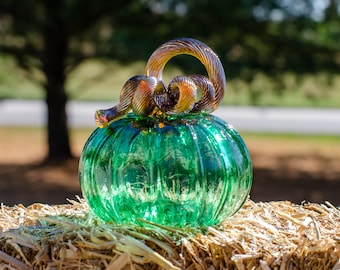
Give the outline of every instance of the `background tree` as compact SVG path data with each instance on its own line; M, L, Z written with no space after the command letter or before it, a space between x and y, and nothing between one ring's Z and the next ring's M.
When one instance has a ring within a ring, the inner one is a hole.
M236 74L246 77L251 75L253 69L260 69L270 74L280 73L285 70L301 73L324 71L337 73L340 66L339 56L340 50L340 2L336 0L325 1L303 0L296 1L264 0L251 1L245 0L231 0L227 1L217 0L198 0L178 1L172 0L173 6L168 6L167 17L171 9L173 14L177 12L177 17L173 20L170 31L171 35L193 36L206 42L216 50L226 65L232 67L229 72L232 77ZM180 6L183 13L178 12Z
M15 57L19 65L33 75L39 70L45 76L39 80L45 90L48 113L47 119L48 143L49 148L48 159L63 159L72 157L67 126L66 103L68 99L65 90L65 84L68 74L84 60L90 57L99 57L105 55L123 59L126 54L119 49L120 43L107 45L113 33L120 26L119 17L127 16L138 7L139 2L132 0L102 1L80 0L61 0L57 1L39 0L2 0L0 4L0 29L1 33L0 44L0 50Z
M327 74L329 84L332 84L333 75L338 74L340 67L340 4L339 0L320 1L308 0L258 0L254 1L242 0L230 0L226 1L218 0L162 0L156 6L152 0L155 13L156 12L165 14L162 19L168 24L160 24L161 29L160 33L166 33L164 40L176 36L190 36L199 39L208 44L216 51L225 67L228 79L238 77L253 85L259 74L266 74L267 78L271 81L272 89L277 96L281 96L284 83L282 74L293 73L299 81L305 75ZM178 59L177 63L182 65L186 71L197 72L201 66L196 62ZM249 87L248 93L252 103L256 104L264 91Z

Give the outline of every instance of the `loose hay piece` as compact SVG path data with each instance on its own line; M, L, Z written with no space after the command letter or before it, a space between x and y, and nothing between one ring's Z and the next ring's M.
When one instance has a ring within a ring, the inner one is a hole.
M20 204L14 207L0 206L0 269L168 269L260 269L264 270L271 269L340 269L340 211L329 203L321 204L310 203L299 205L283 202L255 203L249 199L239 212L219 226L211 227L205 231L168 228L146 223L147 227L123 226L102 223L88 213L89 209L84 200L70 201L69 204L52 206L43 204L34 204L26 208Z

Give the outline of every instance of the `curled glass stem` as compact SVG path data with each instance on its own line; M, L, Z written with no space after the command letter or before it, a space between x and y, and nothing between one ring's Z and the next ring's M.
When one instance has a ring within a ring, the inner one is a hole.
M118 104L111 108L97 111L95 117L97 126L101 128L106 126L111 122L119 119L125 116L131 109L136 115L147 116L170 115L188 113L197 113L202 112L209 113L216 110L223 98L226 86L226 80L223 67L218 57L208 46L201 42L194 39L186 38L182 38L169 41L160 46L150 57L146 65L145 74L132 77L122 86L120 97ZM176 76L169 84L167 88L162 80L163 71L166 64L170 59L181 54L187 54L197 58L205 67L208 73L208 77L201 75ZM199 88L202 92L201 98L197 102L197 91Z

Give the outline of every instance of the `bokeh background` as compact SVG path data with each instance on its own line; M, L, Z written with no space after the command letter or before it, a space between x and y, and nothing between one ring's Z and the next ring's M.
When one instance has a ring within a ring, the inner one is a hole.
M142 73L147 59L158 46L168 40L178 37L191 37L203 41L218 54L225 68L227 77L227 91L222 105L234 108L310 108L317 114L332 109L334 119L340 118L340 0L334 0L187 0L118 0L114 1L64 0L57 1L37 0L1 0L0 8L0 112L8 121L0 123L0 202L10 205L21 203L26 205L36 202L65 203L67 198L73 199L81 194L77 176L77 164L81 149L94 127L81 128L70 125L67 105L70 101L85 102L112 101L112 105L117 101L121 87L128 78ZM323 202L327 200L336 205L340 205L340 133L325 134L320 126L315 126L315 130L309 134L305 132L269 132L247 128L239 130L249 148L254 164L254 182L250 198L257 201L279 200ZM43 126L29 125L29 120L17 121L11 113L5 115L4 103L9 100L21 100L14 109L21 112L23 120L31 116L26 114L23 105L34 106L36 100L44 102L45 110L40 115L44 120ZM166 79L179 74L205 73L203 66L190 56L180 56L170 61L165 70Z

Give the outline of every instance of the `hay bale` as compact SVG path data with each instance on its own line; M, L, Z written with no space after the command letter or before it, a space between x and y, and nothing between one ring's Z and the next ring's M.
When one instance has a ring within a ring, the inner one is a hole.
M0 269L167 269L279 269L340 269L340 241L339 210L329 203L321 204L307 203L298 205L283 201L279 202L258 203L248 200L240 211L221 225L202 230L186 228L182 229L170 228L147 223L145 227L123 226L102 223L90 214L87 204L82 200L63 205L34 204L26 208L21 205L10 207L2 205L0 211Z

